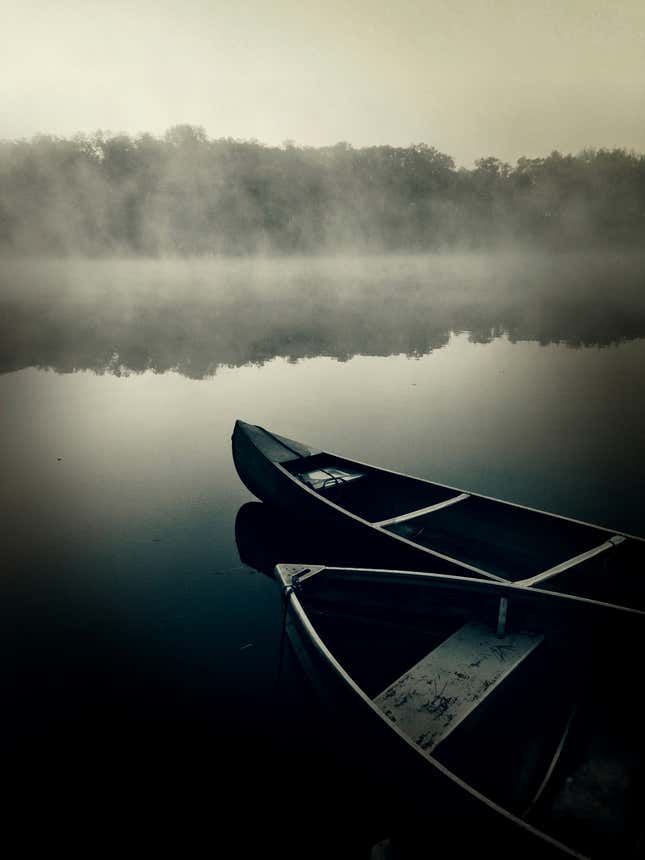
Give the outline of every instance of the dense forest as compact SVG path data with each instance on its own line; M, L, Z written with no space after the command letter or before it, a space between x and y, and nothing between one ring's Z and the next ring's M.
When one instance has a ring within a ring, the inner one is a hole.
M452 158L423 143L407 147L375 146L357 149L345 143L317 149L287 143L280 147L230 139L210 139L201 128L185 125L171 128L161 139L147 134L136 137L100 133L68 139L40 135L30 140L0 141L0 253L15 255L188 255L370 251L419 251L453 248L478 248L513 243L565 249L586 244L640 245L645 237L645 156L620 149L586 150L574 156L554 152L544 158L520 158L514 167L493 157L479 159L472 169L457 168Z

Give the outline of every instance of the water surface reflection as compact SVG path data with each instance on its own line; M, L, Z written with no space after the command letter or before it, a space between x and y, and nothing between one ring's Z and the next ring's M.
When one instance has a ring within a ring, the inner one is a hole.
M473 342L487 343L505 333L511 341L557 342L573 346L606 345L645 335L645 256L500 256L475 255L389 256L355 259L319 259L180 261L77 261L37 263L7 263L0 280L0 372L34 366L64 373L82 370L114 374L176 371L195 380L212 375L222 366L260 365L278 356L293 360L326 355L342 361L356 355L386 356L396 354L419 357L448 344L451 333L467 332Z

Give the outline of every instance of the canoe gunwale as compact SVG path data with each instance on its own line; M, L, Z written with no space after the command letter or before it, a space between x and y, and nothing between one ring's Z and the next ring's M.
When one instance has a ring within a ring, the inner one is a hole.
M537 508L497 497L490 496L428 479L421 476L414 476L384 467L347 458L332 452L325 451L321 453L345 462L380 472L425 483L461 494L466 494L475 499L480 499L542 515L549 518L553 518L583 526L638 542L645 543L645 537L640 536L618 530L608 527Z
M303 564L295 566L303 570L311 570L316 576L328 574L346 574L352 577L360 577L377 581L411 579L421 580L425 579L431 582L459 587L470 590L480 589L498 591L500 597L527 599L547 600L566 607L588 606L601 612L609 612L633 618L641 618L645 623L645 610L621 605L569 593L563 593L540 588L528 588L518 582L500 582L457 575L400 569L368 568L328 565ZM280 563L275 566L275 576L284 586L291 585L291 576L288 582L283 572L294 565ZM310 576L306 576L300 581L304 583Z

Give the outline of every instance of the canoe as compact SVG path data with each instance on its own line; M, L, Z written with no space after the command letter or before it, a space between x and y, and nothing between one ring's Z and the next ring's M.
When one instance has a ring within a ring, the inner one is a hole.
M645 610L645 540L632 535L362 463L327 452L238 420L232 436L233 459L241 480L255 497L289 512L290 516L314 522L316 526L335 525L334 542L362 549L364 564L448 574L545 588ZM328 558L318 555L317 562L330 563Z
M281 564L275 569L286 599L286 629L293 648L334 719L326 725L366 771L402 810L392 840L410 848L396 857L434 856L446 852L458 857L475 850L497 857L637 857L643 849L645 833L642 814L644 764L643 709L638 692L645 614L637 610L511 584L419 572Z

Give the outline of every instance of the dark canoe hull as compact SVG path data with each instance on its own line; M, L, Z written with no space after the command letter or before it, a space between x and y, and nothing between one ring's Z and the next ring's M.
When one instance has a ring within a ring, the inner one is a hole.
M566 840L566 828L551 832L541 826L543 822L526 820L483 795L438 759L425 756L412 744L404 742L388 721L379 716L364 695L341 675L324 649L327 638L323 635L323 649L317 642L312 620L302 611L306 604L298 586L292 595L281 571L288 567L280 564L278 572L289 597L287 629L290 643L328 716L321 719L327 730L333 725L339 755L359 765L391 803L391 834L400 856L407 859L447 852L452 856L470 856L470 852L491 853L505 860L529 858L636 856L636 849L626 844L615 844L601 832L600 837L578 838L578 844ZM630 627L637 633L643 626L643 617L629 610L622 610L565 596L523 589L517 600L544 605L541 610L550 616L561 614L564 627L569 617L588 624L599 637ZM496 596L514 596L504 585L482 583ZM468 593L476 583L463 580L453 586ZM503 723L513 717L502 705L499 716ZM383 612L396 612L396 605L384 603ZM373 571L374 575L398 576L397 572ZM599 793L606 805L612 805L612 796ZM642 744L633 754L642 757ZM631 632L625 641L632 642Z
M259 499L287 513L290 523L306 522L333 538L333 556L320 553L314 561L352 564L359 553L362 565L392 567L520 583L645 609L645 542L640 538L614 533L607 529L384 470L318 450L238 420L232 438L232 452L238 474L251 493ZM363 470L369 490L356 504L358 481L341 488L349 503L340 498L337 504L328 492L313 489L300 479L298 469L307 463ZM388 520L390 506L395 516Z
M299 501L306 505L307 501L289 479L276 468L276 461L271 458L269 448L258 445L258 440L250 435L250 427L238 421L235 426L232 438L232 453L235 466L239 476L249 491L260 500L284 508L298 507Z
M237 421L232 439L233 460L240 478L249 491L260 500L288 512L289 516L333 530L334 540L346 545L348 555L355 556L357 552L361 553L364 562L382 563L418 569L430 565L435 572L459 575L469 575L468 571L459 566L435 557L392 539L390 535L376 531L366 524L349 517L346 512L326 504L281 469L279 463L269 457L266 449L259 447L256 440L249 436L247 426ZM301 450L312 455L320 453L301 446ZM290 444L300 444L287 439Z

